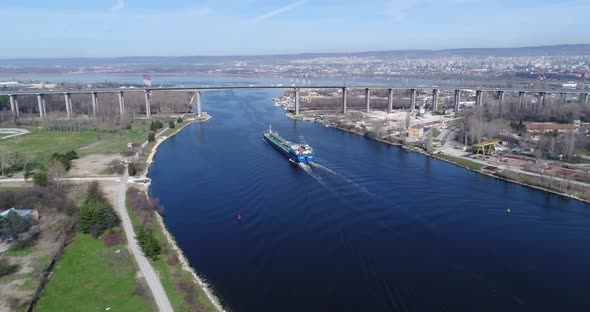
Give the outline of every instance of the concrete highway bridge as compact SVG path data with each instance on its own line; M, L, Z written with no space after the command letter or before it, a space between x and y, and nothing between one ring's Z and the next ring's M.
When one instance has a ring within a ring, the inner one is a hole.
M197 114L201 118L202 112L201 93L206 91L250 89L278 89L293 90L295 95L295 115L299 115L300 107L300 90L309 89L332 89L341 90L341 113L347 113L347 92L352 89L364 90L365 96L365 111L370 112L371 90L388 90L388 113L393 111L393 98L394 92L403 90L411 92L408 107L413 111L416 107L416 95L418 90L432 92L432 111L438 111L438 100L440 91L447 91L454 92L454 111L458 111L461 98L461 90L475 90L475 106L481 105L485 94L493 93L497 95L501 112L505 93L518 94L518 100L520 107L524 107L525 97L529 94L537 96L539 105L546 105L546 96L552 94L559 94L560 104L565 104L568 94L578 95L579 103L588 104L588 91L580 91L568 89L541 89L479 88L454 88L426 87L422 86L412 87L363 86L255 86L212 86L141 88L115 88L68 90L38 90L16 91L0 91L0 95L9 95L11 111L14 119L18 121L19 115L18 96L37 96L39 116L42 120L46 115L45 95L63 95L67 118L71 118L73 110L71 94L86 94L92 98L92 113L95 117L99 104L99 94L111 93L118 94L119 110L120 115L125 115L125 93L138 92L144 92L146 117L151 118L151 96L153 92L173 91L184 92L195 92L190 105L196 104Z

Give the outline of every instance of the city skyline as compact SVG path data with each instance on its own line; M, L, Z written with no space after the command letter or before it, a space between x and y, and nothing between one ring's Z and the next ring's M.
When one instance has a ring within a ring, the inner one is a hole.
M319 0L279 1L241 0L206 1L193 2L186 0L162 3L156 1L114 0L86 3L70 0L58 0L48 3L38 0L7 0L0 7L5 14L5 25L11 25L11 29L2 35L11 47L0 51L0 58L163 56L207 55L258 55L396 50L417 49L434 50L458 48L494 48L587 43L587 23L584 14L590 7L589 3L577 0L563 1L558 4L548 1L526 1L452 0L437 1L427 0L394 0L359 3L351 1Z

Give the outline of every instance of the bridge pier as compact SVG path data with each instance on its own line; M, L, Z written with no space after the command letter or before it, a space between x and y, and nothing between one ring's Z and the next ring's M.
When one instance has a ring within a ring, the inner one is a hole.
M562 92L561 94L560 92L560 103L561 105L565 105L567 102L567 94Z
M146 116L147 118L151 118L151 92L147 90L144 91L145 97L145 102Z
M537 108L540 107L545 107L546 103L544 102L546 102L545 97L546 99L546 93L544 92L540 92L538 95L538 99Z
M12 114L15 121L20 117L18 102L17 96L13 94L11 94L9 95L11 110Z
M202 110L201 95L201 91L199 90L200 91L196 91L195 96L196 96L197 112L197 117L202 117Z
M437 89L433 89L433 93L432 110L433 112L437 112L438 110L438 96L439 90Z
M461 90L455 90L454 93L454 112L458 112L459 111L460 101L461 94Z
M522 111L524 110L525 99L526 93L525 91L519 91L519 110Z
M347 89L348 88L344 87L342 89L342 96L341 113L344 114L345 114L347 109Z
M416 89L410 89L411 94L410 95L410 108L411 112L415 111L416 97Z
M370 90L371 89L367 88L365 90L365 112L368 113L369 113L370 109Z
M588 93L580 93L579 100L580 104L585 105L587 101L588 95Z
M503 108L504 96L504 92L505 91L502 90L498 91L498 95L499 107L498 109L499 115L502 115L503 113Z
M477 106L481 106L482 102L482 90L476 90L476 94L475 105Z
M390 88L388 90L388 108L387 112L390 113L392 113L393 109L393 90L394 89Z
M40 119L43 119L44 117L44 105L45 107L44 95L42 94L37 94L38 107L39 111L39 115Z
M294 90L295 96L295 115L297 116L299 115L300 107L300 90L299 88L295 88Z
M120 110L120 116L123 116L125 112L124 94L123 91L118 91L119 106Z
M98 103L97 92L93 92L91 93L92 103L92 113L94 118L96 118L97 114L97 109Z
M64 100L65 102L67 119L70 119L71 117L72 111L72 107L71 94L67 93L64 93Z

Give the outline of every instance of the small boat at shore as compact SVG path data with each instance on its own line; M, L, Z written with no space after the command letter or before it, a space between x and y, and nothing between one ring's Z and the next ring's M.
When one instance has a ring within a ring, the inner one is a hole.
M274 132L270 126L268 130L264 131L263 138L264 140L290 159L293 163L308 163L314 161L314 152L312 147L307 144L303 142L299 143L294 143L287 140L283 138L275 131Z

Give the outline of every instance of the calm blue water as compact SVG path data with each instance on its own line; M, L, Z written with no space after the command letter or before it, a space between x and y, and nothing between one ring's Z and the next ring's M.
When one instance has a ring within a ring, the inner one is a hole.
M214 117L205 124L193 124L161 145L150 174L153 181L151 192L165 207L166 224L198 272L207 279L226 307L233 311L590 311L590 205L479 175L455 166L314 123L292 121L285 117L282 109L273 106L271 98L279 93L271 91L221 91L204 93L204 110ZM294 140L301 134L316 149L317 165L306 168L295 166L261 140L262 131L271 125L285 137ZM240 223L235 219L239 213L243 218Z

